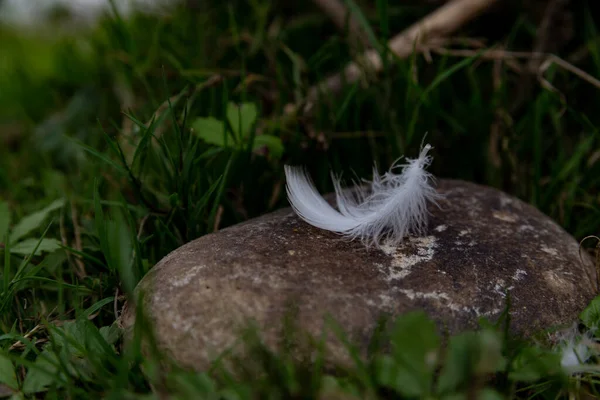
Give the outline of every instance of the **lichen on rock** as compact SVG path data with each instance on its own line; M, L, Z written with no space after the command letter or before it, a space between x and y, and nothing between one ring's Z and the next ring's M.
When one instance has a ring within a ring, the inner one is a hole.
M438 189L445 197L438 208L432 206L428 234L421 237L409 237L398 246L367 250L359 241L349 241L335 234L315 228L303 222L288 208L272 213L197 239L172 252L156 265L140 283L138 289L146 293L142 303L151 317L159 345L184 366L203 370L219 354L234 343L246 322L253 321L261 330L268 345L276 348L282 322L290 305L295 307L298 327L318 337L324 326L324 317L330 315L345 329L352 341L364 347L381 315L393 316L417 309L425 310L440 328L453 333L477 327L479 318L497 319L505 308L508 293L511 299L511 330L527 336L554 325L569 324L594 296L594 267L589 257L580 262L577 242L557 224L532 206L492 188L455 180L439 180ZM121 318L122 324L129 332L135 322L133 307L127 306ZM346 351L333 339L327 342L332 358L339 358Z

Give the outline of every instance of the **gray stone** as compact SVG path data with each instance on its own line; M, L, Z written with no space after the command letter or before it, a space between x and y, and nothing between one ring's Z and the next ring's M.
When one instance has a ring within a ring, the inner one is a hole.
M595 295L595 270L590 257L585 252L581 262L577 242L557 224L532 206L492 188L455 180L440 180L437 189L447 197L440 203L441 209L432 206L428 236L409 238L397 248L367 250L357 241L349 241L335 234L312 227L299 219L289 208L272 213L197 239L172 252L157 264L137 287L148 293L141 302L153 319L158 345L183 366L204 370L210 361L239 338L239 330L250 318L262 329L267 344L276 348L281 324L290 303L296 307L299 326L304 330L318 336L323 328L323 315L330 315L348 332L350 339L364 348L380 315L395 316L410 310L424 309L441 329L452 333L477 327L480 316L495 321L506 307L506 293L510 292L512 331L525 336L556 325L570 324ZM343 360L346 353L336 340L328 340L331 360ZM127 306L122 314L121 323L129 332L134 323L133 307Z

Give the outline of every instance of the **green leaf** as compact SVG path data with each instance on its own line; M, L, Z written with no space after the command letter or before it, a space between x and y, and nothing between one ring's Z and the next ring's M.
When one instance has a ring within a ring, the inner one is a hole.
M582 321L589 329L596 328L600 327L600 295L592 300L588 306L581 312L580 317Z
M117 325L118 324L111 324L113 325L101 327L99 330L100 335L102 336L107 343L107 344L112 345L116 343L119 338L121 334L121 331Z
M71 359L78 358L86 358L91 355L102 356L109 356L114 355L114 352L96 326L85 317L79 317L73 321L66 321L62 327L54 327L52 330L53 341L56 349L62 351L62 354L68 354ZM90 366L98 361L98 359L94 359L87 365Z
M32 238L30 239L26 239L15 244L11 248L9 252L26 256L31 254L38 245L35 255L39 255L43 252L51 253L61 248L60 242L58 240L49 238L45 238L41 240Z
M226 397L217 395L217 388L214 381L205 373L199 374L172 374L170 378L170 382L173 386L178 388L178 393L182 398L200 398L208 400L226 399ZM234 398L240 398L240 396L235 396Z
M24 237L36 229L38 229L47 218L51 212L62 207L65 203L65 199L58 199L43 209L23 218L13 229L9 237L10 243L16 243L20 239Z
M501 371L506 367L507 362L502 353L502 339L499 333L491 329L486 329L478 331L478 354L479 356L477 364L475 366L475 371L478 376L483 376Z
M171 208L175 208L179 207L181 203L180 201L179 194L177 193L172 193L169 197L169 206L170 204Z
M117 272L126 291L132 291L137 283L138 278L133 269L133 254L134 246L130 232L130 228L121 213L115 212L114 218L106 219L105 224L106 236L107 260L110 269Z
M114 297L110 297L106 298L99 301L95 303L91 306L82 312L82 314L78 317L81 319L86 319L90 316L95 313L108 304L112 303L114 301Z
M438 392L443 393L453 392L468 387L472 380L500 371L507 364L502 354L502 344L500 335L491 330L485 330L480 332L466 332L450 338L446 360L445 364L441 372L438 383Z
M377 382L381 385L392 389L404 396L411 397L422 397L423 391L418 382L414 377L414 373L404 366L398 364L389 356L385 355L377 358L374 363Z
M412 397L424 397L429 393L437 360L439 341L436 325L424 312L418 311L405 314L396 320L392 333L391 341L392 347L392 358L387 359L384 357L379 360L378 371L378 377L384 385L392 388L402 395Z
M269 135L260 135L255 137L253 145L253 150L255 151L260 148L264 146L268 149L270 154L275 158L279 158L283 155L284 148L283 144L280 138L275 136Z
M8 232L10 224L10 212L9 208L8 203L4 201L0 201L0 241L4 240L5 236Z
M127 170L117 163L101 152L73 138L68 139L74 141L77 145L81 147L87 152L99 159L103 161L114 168L122 174L127 175Z
M438 381L438 392L443 393L454 392L469 382L473 375L473 369L478 357L476 344L478 340L476 332L464 332L466 333L451 337L449 342L447 358Z
M231 102L227 106L227 119L236 138L241 139L249 136L251 129L257 118L258 112L256 105L252 103L243 103L239 106Z
M479 394L478 399L483 400L503 400L504 398L499 392L493 389L489 388L483 388Z
M463 392L459 393L453 393L441 396L440 395L440 400L468 400L469 398L466 393L461 393Z
M55 350L64 349L70 356L81 357L84 355L82 349L85 344L85 331L80 319L76 320L65 321L61 327L56 326L52 328L51 332L53 340L53 347Z
M44 390L52 384L56 384L56 380L58 376L58 370L57 366L59 361L55 354L45 349L37 358L34 363L29 369L24 381L22 389L23 393L28 394L40 392Z
M18 389L19 386L15 371L15 367L9 358L5 354L0 354L0 383L4 384L8 386L13 389Z
M231 140L226 144L225 138L227 134L224 123L212 117L206 118L197 118L192 124L192 129L197 136L206 142L221 147L228 147L232 145Z
M538 347L528 347L521 350L517 356L513 361L509 375L509 379L515 381L530 383L537 381L542 378L547 378L550 376L559 374L562 370L561 365L561 355L557 352L547 351Z
M579 144L571 157L564 164L561 170L556 178L558 180L563 180L568 178L573 175L573 173L580 164L584 158L589 154L590 149L594 143L596 139L596 135L592 135L594 134L588 136L587 140L582 140Z

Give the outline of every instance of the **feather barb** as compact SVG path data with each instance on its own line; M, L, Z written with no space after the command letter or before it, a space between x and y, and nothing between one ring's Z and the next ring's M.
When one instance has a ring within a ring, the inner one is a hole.
M285 169L288 200L296 214L306 222L316 227L341 234L351 239L359 239L368 247L373 245L380 248L385 240L387 245L397 245L409 234L425 234L429 214L428 203L436 203L441 196L432 185L434 178L426 169L432 161L432 157L427 153L433 148L428 144L421 149L418 159L407 159L405 164L394 164L389 171L379 177L376 168L369 188L355 187L353 191L343 191L339 177L332 176L338 210L333 207L319 194L304 168L286 165ZM403 171L399 174L391 172L399 166Z

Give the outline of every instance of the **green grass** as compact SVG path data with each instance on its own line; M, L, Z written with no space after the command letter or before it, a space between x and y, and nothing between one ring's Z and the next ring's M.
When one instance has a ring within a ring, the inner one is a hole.
M203 374L180 370L157 351L140 352L141 341L151 332L141 319L130 346L125 347L115 316L141 278L168 252L205 234L285 206L283 163L307 164L320 191L330 191L329 170L369 177L373 161L384 169L401 154L415 154L425 132L435 148L431 171L439 177L464 179L497 187L540 208L578 239L600 232L600 97L596 87L554 64L544 76L558 91L543 88L534 77L515 72L506 61L498 66L480 56L458 57L433 53L430 63L421 54L387 63L378 80L346 86L338 96L323 96L312 116L285 115L285 105L301 100L311 85L342 68L358 50L309 2L207 2L197 13L181 9L167 17L104 18L94 30L73 34L30 34L0 26L0 244L0 350L0 388L13 388L13 398L158 398L163 390L178 398L470 398L480 393L483 398L551 398L597 391L599 375L593 359L588 373L570 378L559 369L559 358L547 342L520 341L506 333L506 321L447 339L436 335L428 318L413 313L394 321L395 328L373 339L371 356L350 367L324 366L321 357L310 363L254 345L252 360L238 360L232 372L219 364ZM462 30L461 37L486 38L486 48L502 44L507 50L528 51L535 41L535 19L519 10L482 18ZM432 10L433 6L402 6L379 0L368 6L362 1L346 2L355 11L369 41L386 53L385 40ZM600 76L600 49L592 0L571 5L576 31L558 55L566 59L584 45L588 49L576 66L594 76ZM582 317L585 327L594 327L600 318L594 302Z

